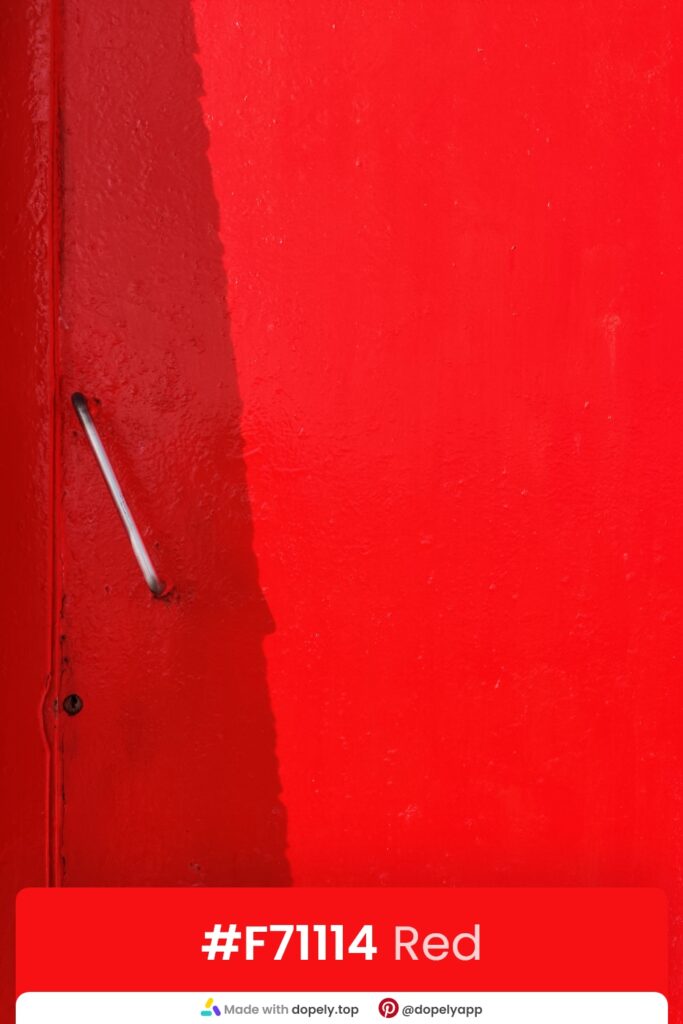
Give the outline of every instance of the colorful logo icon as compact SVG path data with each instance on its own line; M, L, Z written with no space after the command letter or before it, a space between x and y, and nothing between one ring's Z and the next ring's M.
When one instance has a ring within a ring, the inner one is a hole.
M393 1018L399 1013L399 1004L393 997L385 997L380 1003L378 1008L381 1016L385 1018Z
M206 1017L217 1016L221 1016L221 1012L218 1006L216 1006L213 998L209 998L205 1004L205 1008L201 1012L201 1016Z

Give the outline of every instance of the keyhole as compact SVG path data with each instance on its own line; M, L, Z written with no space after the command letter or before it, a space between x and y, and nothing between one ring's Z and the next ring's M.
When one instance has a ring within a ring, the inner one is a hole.
M83 708L83 699L77 694L70 694L63 700L63 707L67 714L74 716L78 714Z

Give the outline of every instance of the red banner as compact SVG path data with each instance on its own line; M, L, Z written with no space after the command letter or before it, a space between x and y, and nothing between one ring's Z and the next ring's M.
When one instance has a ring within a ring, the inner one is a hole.
M658 890L612 889L36 889L20 892L17 908L17 995L31 991L188 991L193 990L258 991L540 991L667 992L667 914L664 896Z

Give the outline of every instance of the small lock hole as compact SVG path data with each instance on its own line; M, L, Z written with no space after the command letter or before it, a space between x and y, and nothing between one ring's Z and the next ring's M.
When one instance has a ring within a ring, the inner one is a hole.
M83 699L77 694L70 694L63 700L63 707L67 714L74 716L78 714L83 708Z

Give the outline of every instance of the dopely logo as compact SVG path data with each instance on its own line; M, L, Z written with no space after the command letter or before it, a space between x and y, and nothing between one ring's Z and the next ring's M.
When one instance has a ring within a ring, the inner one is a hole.
M214 998L209 998L205 1004L205 1008L202 1010L200 1015L204 1017L221 1016L221 1012L219 1008L215 1003Z

